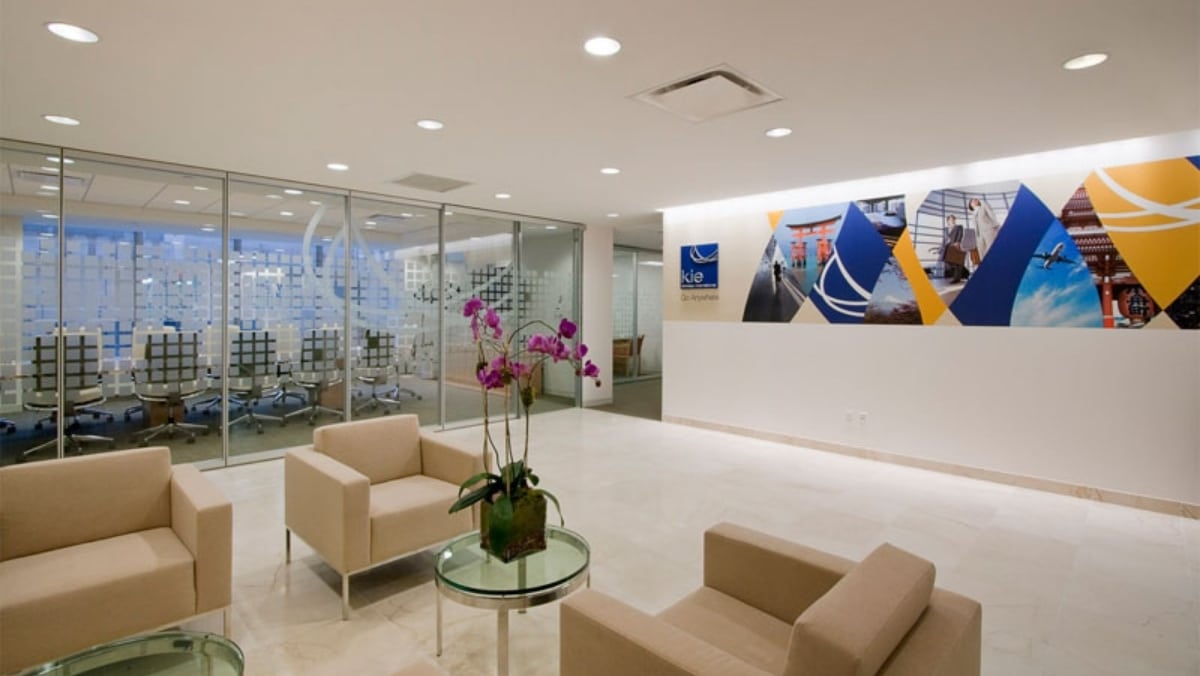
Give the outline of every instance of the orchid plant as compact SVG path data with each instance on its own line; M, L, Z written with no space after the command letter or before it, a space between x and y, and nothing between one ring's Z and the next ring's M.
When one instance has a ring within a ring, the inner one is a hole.
M501 527L512 522L513 506L518 497L528 491L543 495L554 503L562 523L561 508L556 497L547 491L535 488L540 480L528 466L530 411L536 399L534 376L545 362L568 362L574 367L576 376L592 380L600 386L598 366L586 358L588 347L577 339L578 325L563 317L556 328L541 320L532 320L506 335L497 311L477 297L471 297L463 307L463 316L470 319L470 327L477 352L476 375L482 392L484 423L484 453L494 456L498 472L482 472L461 483L458 500L449 508L452 513L484 501L491 505L493 523ZM489 398L493 390L502 390L504 405L504 432L502 449L494 442L489 424ZM510 416L513 388L519 396L525 427L523 446L519 459L513 446ZM538 331L522 341L519 337L530 328Z

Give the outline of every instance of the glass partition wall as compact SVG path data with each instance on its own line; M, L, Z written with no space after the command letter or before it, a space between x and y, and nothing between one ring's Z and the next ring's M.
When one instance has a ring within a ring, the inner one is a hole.
M622 248L614 248L613 269L613 308L612 312L613 344L612 348L614 382L661 377L662 350L662 252Z
M481 420L481 398L474 375L475 358L462 306L473 294L496 306L509 330L529 318L579 317L579 226L447 206L4 140L0 142L0 364L0 465L145 445L168 445L175 461L211 466L278 456L285 448L310 443L312 428L335 421L414 412L423 425L465 425ZM537 413L577 404L579 387L569 367L559 364L539 375ZM502 416L503 398L493 398L490 413Z

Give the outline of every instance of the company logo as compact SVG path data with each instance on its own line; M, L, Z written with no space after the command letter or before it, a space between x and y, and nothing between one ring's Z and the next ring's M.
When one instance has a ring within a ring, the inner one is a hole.
M713 243L687 245L681 246L681 268L680 289L718 289L718 243Z

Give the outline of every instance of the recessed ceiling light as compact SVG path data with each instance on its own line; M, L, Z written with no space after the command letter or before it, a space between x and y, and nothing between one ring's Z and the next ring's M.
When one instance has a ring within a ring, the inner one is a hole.
M449 210L447 210L443 213L447 216L451 216L454 215L454 212Z
M206 186L198 185L194 185L196 186L193 186L194 190L199 191L207 191L211 189Z
M365 220L365 225L372 226L378 225L377 224L377 222L372 220L367 220L366 222Z
M322 202L318 200L310 200L309 203L311 205L318 206L322 204Z
M56 219L58 215L54 214L43 214L42 217L48 219Z
M511 198L511 195L507 193L497 193L493 196L497 199L502 199L502 200Z
M266 196L268 199L281 200L284 198L280 195L276 194L267 194Z
M329 163L325 166L329 169L335 171L346 171L350 168L347 164L339 163L333 162L335 163Z
M321 241L326 242L331 242L333 238L329 236L321 237Z
M59 37L71 41L81 43L95 43L99 41L99 36L95 33L85 28L71 24L56 22L51 22L46 24L47 30Z
M285 189L284 192L289 195L302 195L304 191L296 189Z
M765 131L765 135L771 138L780 138L785 137L793 133L792 129L784 127L775 127L777 128L772 128Z
M68 126L78 126L81 122L77 119L66 116L46 114L42 117L47 121L57 124Z
M405 219L414 217L412 213L404 212L403 212L399 214L401 218L405 218Z
M621 215L620 214L615 212L611 212L606 214L606 217L611 218L617 218Z
M189 205L192 203L190 201L181 199L172 200L174 204L184 206Z
M211 225L205 225L200 228L202 232L211 232L215 231L215 227Z
M58 173L58 167L41 166L39 170L49 173Z
M294 215L294 213L293 212L284 210L279 212L279 215L286 217L290 217Z
M41 185L39 189L46 191L57 191L60 189L56 186L52 185Z
M583 48L591 55L604 57L613 55L619 52L621 48L621 44L617 40L607 37L602 36L592 38L586 41Z
M421 128L427 130L440 130L444 128L444 124L438 120L430 119L417 120L416 125Z
M557 230L559 226L553 225L546 225L545 228L547 230Z
M1108 59L1108 55L1104 53L1089 53L1068 60L1062 64L1063 68L1069 70L1080 70L1090 68L1102 64Z
M231 216L240 217L244 217L245 213L244 212L236 211L231 211L230 214Z
M60 158L56 156L46 156L46 160L56 164L60 163ZM75 160L69 158L65 158L61 160L64 164L74 164Z
M605 167L600 170L601 173L607 175L615 175L620 173L620 169L613 167Z

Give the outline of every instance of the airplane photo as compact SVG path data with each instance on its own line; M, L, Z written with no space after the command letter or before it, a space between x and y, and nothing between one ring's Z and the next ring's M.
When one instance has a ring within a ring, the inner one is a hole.
M1043 259L1044 261L1042 268L1048 271L1054 263L1076 264L1076 261L1061 255L1066 243L1060 242L1054 246L1050 252L1046 253L1034 253L1032 257Z

